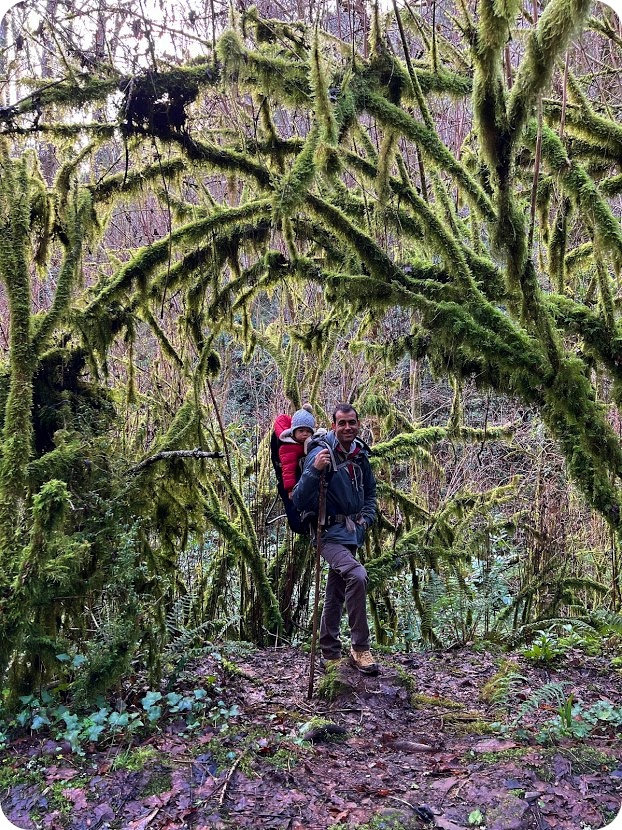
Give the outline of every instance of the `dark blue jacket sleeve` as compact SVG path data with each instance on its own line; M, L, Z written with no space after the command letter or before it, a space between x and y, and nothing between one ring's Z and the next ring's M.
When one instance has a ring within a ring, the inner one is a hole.
M308 512L317 513L318 506L319 492L320 471L313 467L313 460L317 454L321 451L321 447L315 447L307 456L301 477L293 491L292 496L292 500L296 508L301 512Z

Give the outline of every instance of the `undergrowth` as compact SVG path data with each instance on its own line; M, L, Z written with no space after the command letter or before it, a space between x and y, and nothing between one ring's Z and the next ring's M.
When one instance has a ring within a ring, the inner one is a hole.
M10 696L7 690L0 705L0 749L5 749L17 737L27 734L57 742L59 750L64 747L79 756L84 756L87 750L122 744L148 735L174 722L178 733L189 735L207 725L221 732L227 732L232 721L241 713L237 705L227 703L224 685L227 677L235 674L232 670L234 664L210 645L202 650L209 653L222 678L215 673L203 677L202 685L187 689L192 673L184 671L181 676L170 676L161 690L145 687L142 693L129 692L126 697L118 696L113 700L98 696L93 706L87 707L72 699L63 687L44 688L37 694L24 695L19 698L17 707L7 705ZM76 662L76 658L61 653L59 660ZM174 686L185 687L178 692Z

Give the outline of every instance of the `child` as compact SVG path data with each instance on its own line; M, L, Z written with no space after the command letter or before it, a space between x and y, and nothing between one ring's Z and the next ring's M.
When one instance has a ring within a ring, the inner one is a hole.
M314 433L316 423L310 404L305 404L302 409L296 411L291 418L291 423L288 415L279 415L275 421L274 430L279 442L278 453L281 467L284 489L290 498L299 477L299 463L305 452L305 443Z

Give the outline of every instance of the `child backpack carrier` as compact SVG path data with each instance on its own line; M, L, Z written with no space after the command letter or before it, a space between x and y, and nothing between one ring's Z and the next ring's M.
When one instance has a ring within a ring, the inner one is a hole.
M302 535L308 535L309 531L311 516L302 517L300 513L294 505L284 485L282 468L279 453L279 448L281 443L275 429L273 428L270 441L270 452L272 464L276 474L278 494L283 504L288 523L293 532ZM287 415L279 415L275 424L278 423L281 428L287 428L291 427L291 416ZM297 478L299 478L302 471L299 468Z
M291 416L283 414L277 417L271 434L270 445L271 460L276 474L278 494L283 504L289 526L294 533L308 536L314 519L314 514L306 512L302 515L293 503L284 484L283 473L279 451L282 443L278 436L285 430L291 428ZM296 473L296 481L300 478L307 450L312 446L325 434L327 430L317 430L312 437L305 442L305 453L301 456ZM276 426L280 430L277 436Z

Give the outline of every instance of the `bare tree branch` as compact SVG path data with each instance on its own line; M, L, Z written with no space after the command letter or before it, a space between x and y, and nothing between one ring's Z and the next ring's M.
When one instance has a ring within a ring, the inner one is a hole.
M128 470L129 474L135 475L147 467L161 460L169 459L186 458L202 459L211 458L225 458L224 454L220 452L211 452L203 451L198 447L191 450L162 451L144 460Z

